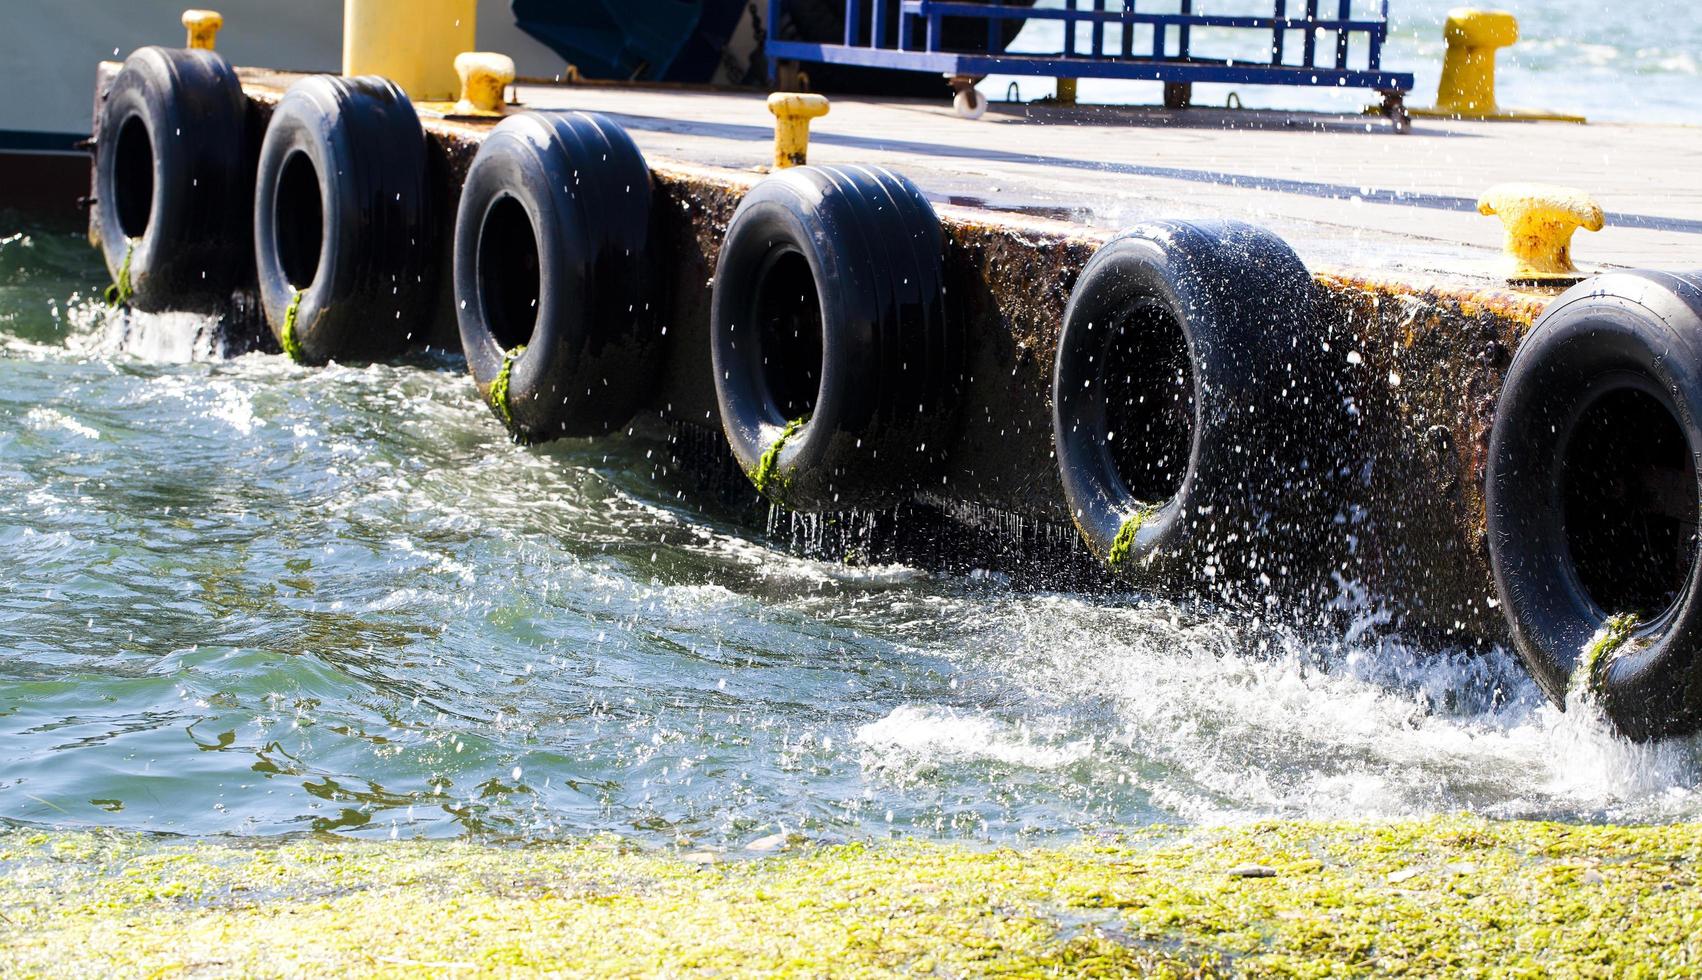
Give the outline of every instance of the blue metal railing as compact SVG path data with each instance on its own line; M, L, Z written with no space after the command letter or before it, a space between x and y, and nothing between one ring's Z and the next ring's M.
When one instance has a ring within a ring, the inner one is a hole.
M1387 35L1387 0L1374 3L1375 15L1353 15L1353 0L1333 0L1334 16L1319 13L1324 0L1274 0L1271 15L1196 14L1194 0L1169 0L1174 12L1151 12L1159 0L1066 0L1062 9L1037 9L984 0L846 0L843 36L834 41L781 39L776 33L788 0L769 0L767 54L773 79L778 61L821 62L943 74L964 79L999 74L1156 80L1172 83L1209 82L1347 87L1379 90L1396 99L1414 86L1412 73L1383 71L1380 60ZM1202 56L1194 51L1194 28L1243 31L1269 38L1267 55L1245 59ZM1044 53L1007 53L1008 21L1055 21L1063 24L1062 50ZM946 20L986 22L985 50L953 50L947 43ZM1294 51L1287 43L1291 32L1301 32L1299 61L1288 63ZM1151 35L1138 45L1139 34Z

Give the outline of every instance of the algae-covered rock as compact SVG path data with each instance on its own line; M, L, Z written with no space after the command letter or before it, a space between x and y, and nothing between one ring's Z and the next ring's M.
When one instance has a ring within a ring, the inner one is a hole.
M1674 975L1702 970L1702 826L1605 827L1448 819L1372 824L1268 823L1218 830L1148 830L1061 846L1017 850L911 841L807 847L778 856L705 862L609 839L515 847L463 842L369 842L320 837L279 842L181 842L106 833L0 832L0 975L73 974L566 974L1045 975Z

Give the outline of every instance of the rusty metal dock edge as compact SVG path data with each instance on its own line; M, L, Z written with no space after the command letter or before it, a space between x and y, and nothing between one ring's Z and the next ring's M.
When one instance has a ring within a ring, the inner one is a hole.
M1504 642L1508 632L1496 606L1487 553L1483 489L1489 431L1500 386L1515 346L1553 294L1375 277L1338 269L1316 269L1319 322L1339 360L1351 430L1338 454L1337 553L1328 557L1327 582L1276 584L1274 591L1311 600L1358 592L1410 637L1462 647ZM1081 266L1112 233L1049 219L936 205L943 226L948 297L968 334L967 388L941 485L914 505L959 525L1007 559L1074 562L1078 584L1097 576L1069 521L1053 457L1050 400L1053 357L1068 297ZM666 279L661 323L666 326L665 357L648 408L667 422L679 467L735 473L721 437L709 355L709 298L718 247L738 201L763 174L652 158L657 265ZM450 262L449 224L465 173L490 124L422 115L437 185L442 269ZM293 75L243 69L240 74L260 127ZM429 344L459 349L447 274ZM96 93L103 91L119 65L102 63ZM962 548L961 541L941 537L940 548Z

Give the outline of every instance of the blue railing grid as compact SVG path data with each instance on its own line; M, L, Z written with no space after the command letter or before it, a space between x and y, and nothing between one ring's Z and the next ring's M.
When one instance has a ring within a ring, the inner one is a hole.
M1382 47L1387 37L1388 0L1271 0L1256 13L1220 12L1227 4L1193 0L1066 0L1060 8L1013 7L999 0L847 0L844 35L834 43L784 41L773 35L786 0L770 0L770 57L847 63L907 70L973 74L992 72L1117 77L1144 77L1366 87L1402 91L1412 88L1411 74L1382 71ZM1008 20L1061 24L1055 51L1006 51L1004 42L1005 24ZM985 51L953 51L943 44L947 19L976 19L986 23ZM1238 54L1225 54L1220 44L1227 39ZM1215 57L1203 52L1208 47L1220 47ZM1253 8L1253 3L1232 4L1228 7Z

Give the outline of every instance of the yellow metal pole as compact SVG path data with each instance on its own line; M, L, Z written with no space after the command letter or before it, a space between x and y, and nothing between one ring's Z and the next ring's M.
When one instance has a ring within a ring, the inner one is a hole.
M777 92L768 96L767 107L776 118L774 167L778 169L802 165L807 162L807 154L810 119L824 115L829 111L829 101L821 95L789 92Z
M344 0L343 74L347 75L378 74L395 81L413 100L453 100L459 92L459 79L453 64L458 53L475 50L477 0Z
M1498 112L1495 96L1495 63L1497 49L1515 44L1518 39L1518 23L1510 12L1455 7L1449 12L1444 29L1447 48L1436 103L1437 107L1462 115L1492 115Z
M182 13L181 22L187 32L186 48L195 49L213 50L215 46L215 37L222 24L222 15L217 11L198 9L187 9Z
M1450 10L1444 25L1444 37L1447 43L1435 106L1412 108L1409 113L1416 116L1487 120L1544 120L1584 123L1583 116L1546 110L1504 109L1497 105L1495 86L1496 51L1517 42L1519 35L1518 21L1510 12L1461 7Z

